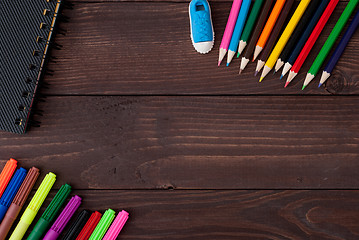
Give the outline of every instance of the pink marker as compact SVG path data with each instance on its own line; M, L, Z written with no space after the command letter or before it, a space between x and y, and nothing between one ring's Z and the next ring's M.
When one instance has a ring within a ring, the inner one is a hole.
M126 222L129 217L129 215L126 211L122 210L117 216L107 232L103 239L104 240L115 240L119 234Z
M221 62L223 59L228 49L232 36L233 32L238 16L239 12L242 2L242 0L233 0L233 2L229 16L224 33L221 43L219 51L219 55L218 66L220 66Z

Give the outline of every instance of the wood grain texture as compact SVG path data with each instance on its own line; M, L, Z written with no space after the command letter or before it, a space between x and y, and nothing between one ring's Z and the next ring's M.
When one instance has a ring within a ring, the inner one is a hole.
M130 217L118 239L180 240L184 239L237 240L286 240L290 239L301 240L311 239L330 240L355 240L359 238L359 191L273 191L269 190L261 191L138 191L80 191L76 190L72 193L83 197L83 203L77 213L82 209L98 210L103 212L110 207L117 211L124 209L130 213ZM41 214L46 207L55 194L53 190L40 211Z
M53 55L58 58L56 63L49 64L49 68L56 71L54 76L44 78L52 87L43 93L50 94L78 94L82 95L93 94L107 95L170 94L237 94L241 95L256 94L358 94L359 71L357 67L359 54L358 50L359 32L355 33L344 54L336 67L334 76L329 79L326 88L317 88L318 77L305 91L301 91L301 85L307 71L346 5L343 1L339 3L308 59L299 74L288 89L283 89L284 81L279 80L279 74L267 77L263 83L258 83L259 78L254 77L255 64L251 63L240 77L238 74L239 60L235 59L229 67L216 67L219 45L231 6L231 2L215 2L211 3L214 27L216 34L214 50L205 56L195 52L190 41L188 10L188 3L173 3L167 2L151 3L119 2L91 3L76 3L74 10L68 10L64 12L71 17L70 23L61 24L68 31L66 36L57 35L56 42L64 46L62 51L54 51Z
M42 126L22 136L0 132L0 157L3 165L10 156L16 158L27 167L35 165L42 169L43 174L51 170L55 171L59 176L77 184L77 188L103 189L174 188L209 189L308 188L312 189L331 188L359 188L359 154L358 150L359 140L358 106L359 97L331 97L327 96L307 97L284 96L272 97L160 97L73 97L48 97L47 101L39 106L46 114L38 119L42 121Z

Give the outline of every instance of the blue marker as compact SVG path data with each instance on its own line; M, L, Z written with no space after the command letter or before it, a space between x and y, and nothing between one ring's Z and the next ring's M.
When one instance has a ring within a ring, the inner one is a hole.
M243 0L237 20L235 26L232 36L229 46L227 58L227 67L232 60L238 48L240 38L244 27L249 9L250 8L251 0Z
M27 173L27 171L23 168L21 168L16 171L10 182L0 200L0 222L2 221L9 207L20 187Z
M302 49L307 40L312 32L322 14L327 6L329 2L329 0L322 0L309 23L304 31L301 36L296 46L290 55L282 71L282 73L280 78L281 80L291 68Z

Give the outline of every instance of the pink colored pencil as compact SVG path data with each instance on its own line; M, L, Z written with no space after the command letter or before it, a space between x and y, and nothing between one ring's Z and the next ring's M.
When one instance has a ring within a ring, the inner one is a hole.
M221 62L223 59L228 49L232 36L233 32L238 16L241 4L242 4L242 0L233 0L233 3L231 9L226 26L219 50L219 55L218 66L220 66Z

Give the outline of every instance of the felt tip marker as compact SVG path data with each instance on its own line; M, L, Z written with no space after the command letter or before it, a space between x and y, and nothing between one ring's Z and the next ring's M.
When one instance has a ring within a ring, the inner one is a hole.
M11 158L6 164L2 171L0 175L0 197L1 197L5 190L17 166L17 162L16 160Z
M21 217L19 222L11 236L9 240L18 240L22 239L33 220L36 216L40 208L47 196L54 183L56 180L56 175L50 172L45 177L25 211Z
M96 211L90 216L90 217L83 228L80 233L77 237L76 240L88 240L96 227L100 220L102 215L100 212Z
M25 202L35 183L40 173L38 168L32 167L28 172L16 195L13 200L0 226L0 240L4 240L5 239L13 224L20 212Z
M125 224L129 217L129 215L126 211L122 210L117 216L109 229L103 239L104 240L116 240L117 237Z
M0 222L1 222L5 215L9 207L20 187L25 177L27 172L24 168L19 168L14 175L5 191L0 200Z
M64 184L59 190L44 212L39 220L28 237L27 240L40 240L47 231L57 215L60 209L69 195L71 191L71 186L67 184Z
M59 237L61 233L80 205L82 198L76 195L75 196L71 198L71 199L66 206L49 230L43 239L44 240L55 240Z
M115 216L115 211L111 209L108 209L104 214L100 221L96 227L94 231L90 237L89 240L95 240L102 239L110 225L113 220Z

